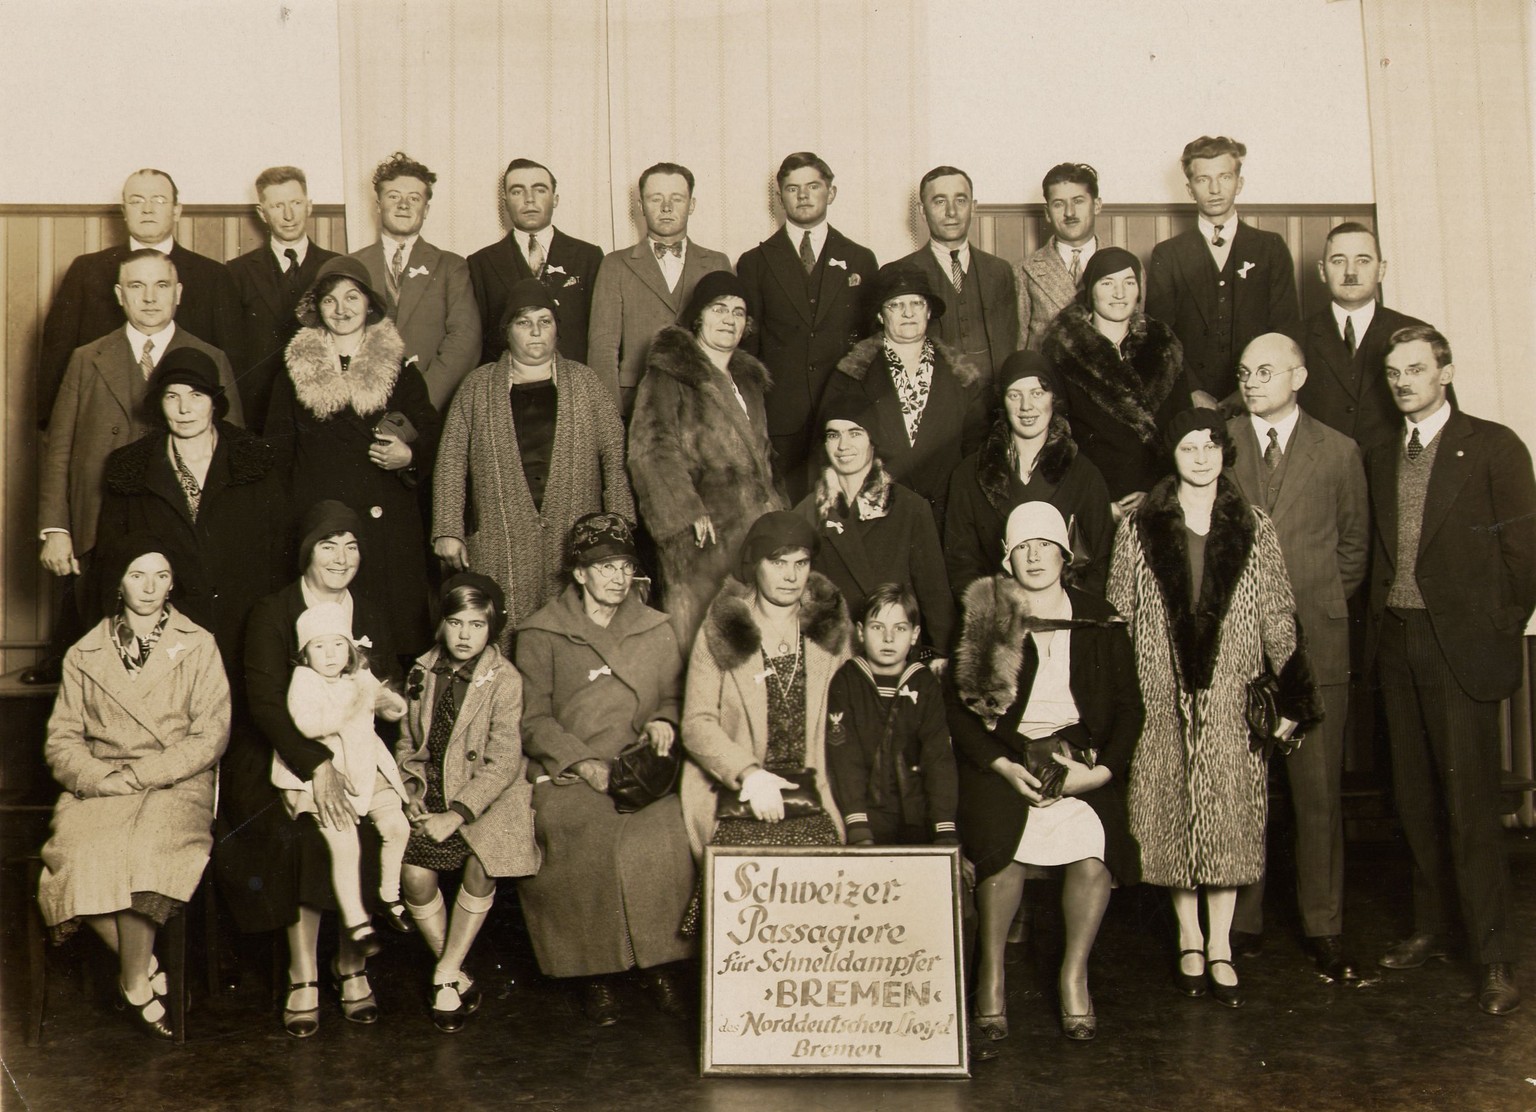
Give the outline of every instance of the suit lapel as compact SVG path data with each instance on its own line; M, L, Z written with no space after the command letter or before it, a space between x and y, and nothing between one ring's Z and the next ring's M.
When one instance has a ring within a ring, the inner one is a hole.
M477 662L451 733L450 744L458 741L489 710L493 688L491 681L502 668L509 667L498 651L493 652L494 646L488 645Z
M731 671L732 680L737 687L745 712L746 719L752 738L754 754L766 754L768 740L767 732L768 724L767 672L762 652L758 651L749 655L745 661ZM813 720L807 715L808 723Z
M137 357L129 343L125 329L119 328L112 336L108 343L99 352L95 362L97 373L124 413L132 419L133 407L130 376L142 376ZM177 329L177 337L183 330Z
M701 249L690 239L688 243L684 265L676 290L669 294L669 304L674 308L674 314L682 312L685 292L690 292L697 283L709 270L702 258ZM665 289L664 280L661 287ZM657 266L658 275L661 269Z
M1175 240L1175 255L1184 286L1194 295L1189 299L1195 306L1203 321L1209 324L1209 275L1214 266L1203 237L1197 229L1182 240ZM1234 237L1233 251L1237 251L1237 243Z
M879 583L860 531L858 522L851 517L846 520L829 519L823 530L823 538L839 555L863 594L867 595ZM834 527L834 522L842 527Z
M400 278L400 291L396 322L402 328L420 302L425 291L435 278L441 256L441 251L423 239L418 239L406 263L406 267Z
M814 320L819 324L830 312L833 306L841 300L844 291L848 289L850 254L848 241L834 228L829 228L818 266L820 274ZM834 259L844 264L836 268L832 264Z
M1303 411L1299 417L1286 452L1285 472L1271 517L1277 520L1285 516L1308 488L1317 467L1321 438L1318 424Z
M772 275L795 310L807 325L813 322L813 313L807 290L806 272L798 255L790 243L787 235L782 228L762 243L763 254ZM825 260L833 242L829 233L823 254L822 272L824 278L826 269Z
M1026 272L1056 301L1069 302L1076 296L1076 287L1056 248L1054 239L1050 239L1042 250L1031 255L1025 262Z
M1444 521L1472 472L1473 462L1469 452L1475 453L1474 436L1469 422L1458 412L1453 412L1440 434L1443 439L1436 453L1425 498L1418 552L1422 554Z
M286 302L282 287L284 278L268 241L259 248L262 264L256 267L254 271L258 292L275 319L282 320L286 314ZM300 266L300 278L303 279L304 269ZM310 254L306 254L306 262L310 260ZM307 280L303 286L309 286Z
M498 277L508 290L517 282L532 275L527 263L515 239L517 233L509 232L497 249L489 253L491 261ZM555 255L553 243L550 254Z
M1351 399L1357 398L1359 377L1356 372L1355 362L1350 358L1346 347L1337 330L1331 307L1314 316L1312 323L1312 349L1321 353L1324 366L1317 368L1307 367L1310 373L1328 373ZM1379 311L1366 335L1375 328L1380 317ZM1364 349L1364 341L1362 337L1356 351Z
M171 681L172 675L188 657L191 646L187 639L189 620L179 613L173 612L160 638L136 677L130 675L119 659L107 623L99 624L90 636L99 640L94 677L128 715L134 718L145 730L158 738L158 715L155 708L164 704L162 685Z
M1254 426L1247 415L1234 417L1229 425L1229 434L1237 438L1241 445L1235 468L1235 478L1240 489L1250 502L1262 508L1263 501L1262 453Z
M626 260L633 274L666 305L674 310L674 316L680 307L673 291L669 291L658 261L648 239L643 239L634 246ZM692 262L697 249L690 243L689 258L685 263L683 275L680 279L678 289L682 289L687 280L688 263Z
M1369 455L1369 488L1373 509L1372 516L1389 563L1395 568L1397 563L1398 514L1397 509L1397 471L1398 457L1401 450L1400 424L1396 433L1377 445Z

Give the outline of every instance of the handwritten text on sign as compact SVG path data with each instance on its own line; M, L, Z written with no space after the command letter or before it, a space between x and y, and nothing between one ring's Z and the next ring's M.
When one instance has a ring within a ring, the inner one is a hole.
M962 1028L963 991L957 969L952 852L941 850L714 850L708 855L709 903L705 1068L775 1067L784 1072L905 1072L964 1071Z

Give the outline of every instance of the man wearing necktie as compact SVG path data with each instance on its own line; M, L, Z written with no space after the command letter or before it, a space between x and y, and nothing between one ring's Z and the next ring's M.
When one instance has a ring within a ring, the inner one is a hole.
M1085 163L1063 162L1049 169L1042 182L1046 221L1053 235L1018 267L1020 329L1029 350L1040 350L1044 335L1055 316L1076 297L1083 271L1099 246L1096 234L1096 220L1102 208L1097 170Z
M538 278L556 299L557 341L560 356L586 364L591 297L604 252L597 246L572 237L553 225L553 216L559 202L556 179L547 166L521 157L509 162L503 176L503 200L510 229L505 237L469 255L467 262L482 325L481 363L494 362L507 347L506 337L499 329L510 288L525 278Z
M765 397L768 430L775 452L775 472L793 505L809 490L808 461L813 455L815 415L828 381L839 360L874 326L874 308L865 311L864 288L878 270L875 255L828 224L827 213L837 194L832 168L814 152L805 151L788 154L777 171L776 184L786 221L778 231L740 256L736 269L746 292L747 312L753 324L741 346L761 359L772 375L772 385Z
M1363 224L1348 221L1332 228L1317 266L1319 278L1327 287L1331 302L1304 322L1302 341L1310 375L1300 400L1310 414L1354 439L1365 450L1397 433L1402 422L1382 369L1388 340L1398 329L1425 323L1379 303L1380 284L1387 270L1375 232Z
M1007 262L968 243L975 199L970 176L955 166L939 166L925 174L919 184L919 197L930 236L929 242L899 262L927 269L931 285L947 305L947 309L929 331L982 368L989 383L1005 358L1020 347L1019 296L1013 268Z
M1427 324L1398 329L1388 340L1384 374L1402 419L1395 435L1376 444L1366 456L1374 523L1367 657L1376 664L1390 742L1396 807L1412 857L1414 932L1378 960L1387 969L1413 969L1446 954L1458 910L1471 959L1482 966L1478 1002L1483 1012L1503 1016L1519 1006L1520 992L1513 975L1517 944L1499 802L1501 774L1500 702L1519 690L1523 673L1522 637L1536 601L1536 483L1528 450L1512 429L1461 413L1447 395L1455 369L1447 339Z
M242 306L242 340L236 360L241 391L253 429L262 428L274 380L285 371L284 350L300 325L293 310L325 261L337 255L309 239L309 223L312 207L303 170L292 166L274 166L260 172L255 183L257 216L270 234L265 242L228 263Z
M587 361L620 401L622 416L627 424L652 338L661 328L675 323L700 278L713 271L732 269L727 255L701 246L688 238L688 223L696 203L693 172L674 162L661 162L647 168L639 177L638 189L647 235L634 245L607 254L600 265L593 293Z
M84 633L86 620L95 616L95 600L82 595L75 578L88 571L96 540L106 458L115 450L136 441L164 419L144 411L149 378L167 352L188 346L205 354L215 363L230 406L226 420L243 425L243 408L226 355L179 326L176 320L182 289L175 266L166 254L147 248L131 252L121 261L114 293L127 323L72 352L50 418L40 470L39 515L40 564L61 583L54 602L53 648L60 653Z
M1227 422L1238 456L1229 473L1249 502L1269 515L1274 524L1294 594L1298 618L1325 711L1324 719L1289 756L1277 759L1288 781L1295 820L1296 890L1307 947L1319 971L1334 981L1358 980L1358 970L1343 947L1343 819L1340 793L1350 688L1350 619L1346 601L1365 578L1369 531L1366 479L1359 450L1351 439L1313 418L1297 402L1310 374L1295 340L1276 332L1255 338L1242 353L1237 373L1245 413ZM1232 933L1257 936L1262 932L1264 881L1239 889Z
M373 289L384 292L390 315L405 344L405 362L414 364L425 379L433 406L445 410L460 381L479 361L482 341L481 322L465 259L427 242L421 235L437 176L423 164L398 151L377 166L373 178L381 235L378 242L351 253L365 263Z
M1242 223L1235 206L1243 187L1242 166L1247 146L1226 136L1202 136L1186 145L1180 158L1188 192L1197 209L1196 227L1155 245L1148 269L1146 313L1170 326L1181 341L1186 369L1200 405L1225 404L1229 412L1240 409L1235 376L1236 358L1255 336L1274 331L1299 338L1300 326L1293 259L1282 236Z

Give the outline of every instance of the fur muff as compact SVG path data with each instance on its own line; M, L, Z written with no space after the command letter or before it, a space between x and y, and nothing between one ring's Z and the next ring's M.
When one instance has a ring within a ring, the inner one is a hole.
M227 453L230 484L241 485L258 482L266 476L276 464L276 454L271 445L247 430L219 421L216 426L218 436ZM166 434L146 436L109 456L104 478L107 489L113 493L130 496L144 493L146 475L153 460L165 454Z
M1061 311L1047 332L1041 350L1058 372L1068 377L1105 411L1136 432L1142 443L1151 446L1161 443L1156 414L1183 376L1182 348L1168 326L1138 311L1132 315L1129 330L1120 350L1094 327L1090 310L1075 301Z
M1204 690L1210 686L1225 617L1236 585L1253 551L1256 532L1255 512L1230 480L1221 476L1218 485L1205 552L1204 571L1198 599L1191 609L1192 593L1184 515L1177 498L1178 479L1170 476L1153 489L1134 518L1150 570L1156 579L1171 623L1172 639L1184 684L1188 690Z
M704 621L705 641L719 669L724 672L738 667L761 648L761 632L752 616L751 605L754 589L733 578L728 578L709 607ZM843 597L829 579L817 572L811 572L801 604L799 619L802 634L829 654L841 656L847 644L851 626Z
M877 333L860 341L837 363L837 370L855 381L863 382L877 359L883 357L884 337ZM935 347L935 372L947 367L963 387L970 387L982 382L984 375L979 365L942 341L930 336L927 341Z
M883 517L889 512L892 498L892 481L881 460L876 456L854 500L855 506L850 506L837 480L836 474L830 467L823 469L815 489L816 508L818 521L824 523L833 516L871 520Z
M361 418L381 412L386 406L400 372L405 349L403 341L393 322L387 319L366 327L362 343L343 374L325 328L304 328L294 335L286 351L287 366L298 402L318 419L330 419L349 407Z
M1011 458L1012 431L1005 417L998 417L978 453L976 473L978 484L990 504L1005 517L1012 510L1011 485L1016 469ZM1077 456L1078 450L1066 417L1059 412L1053 414L1047 433L1047 440L1036 460L1035 472L1054 486L1060 482Z

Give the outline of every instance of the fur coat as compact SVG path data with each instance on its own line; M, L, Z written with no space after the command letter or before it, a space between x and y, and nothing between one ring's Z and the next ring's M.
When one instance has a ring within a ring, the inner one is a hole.
M672 620L679 645L691 645L705 608L735 565L740 543L753 522L765 512L785 508L774 487L763 397L771 381L766 367L741 349L733 353L728 364L735 392L701 350L692 333L672 325L657 333L651 345L630 424L630 468L643 520L656 542L660 563L662 607ZM692 522L707 514L714 527L716 541L700 549L695 543ZM735 394L738 390L747 407L745 413Z
M902 413L901 401L885 362L883 334L860 340L840 362L828 385L822 408L824 412L861 412L861 424L867 429L893 479L922 495L934 509L936 525L942 527L944 507L950 476L963 456L977 449L985 433L989 391L981 368L966 356L930 337L934 352L934 376L915 442L909 439Z
M979 451L961 461L951 479L945 520L944 549L950 587L958 601L971 583L1000 572L1004 531L1009 513L1024 501L1050 502L1074 528L1075 557L1087 561L1073 570L1072 583L1090 593L1103 596L1114 529L1108 492L1097 466L1076 448L1067 419L1059 411L1053 415L1047 437L1028 483L1021 482L1010 456L1011 430L1005 418L998 417Z
M960 790L959 827L967 857L976 863L978 880L997 872L1012 861L1032 808L991 765L999 757L1023 763L1022 741L1017 726L1030 701L1039 661L1024 651L1029 628L1027 592L1010 576L995 574L975 581L965 592L963 626L946 686L950 730L956 748ZM1125 622L1100 598L1069 587L1072 611L1068 685L1081 721L1062 731L1097 753L1097 761L1112 772L1109 782L1082 797L1098 816L1105 833L1106 863L1120 884L1134 883L1140 875L1138 855L1126 818L1125 783L1142 728L1143 711Z
M566 543L573 523L588 512L615 512L633 522L635 511L625 471L624 435L615 400L589 367L560 357L554 367L557 397L552 456L542 502L536 509L526 481L509 398L509 355L499 361L476 368L462 381L447 413L434 483L433 537L457 537L465 542L471 567L495 580L506 593L509 618L502 646L509 646L514 626L558 594L563 584Z
M761 635L750 608L754 590L733 578L727 580L709 607L694 643L687 674L681 737L690 759L684 767L680 796L691 849L697 858L713 837L718 791L739 791L745 771L763 765L768 749L768 703ZM811 571L800 611L806 681L806 768L816 769L823 807L842 832L842 819L832 796L825 758L826 704L831 678L847 658L850 624L841 594L825 576Z
M302 328L290 342L286 354L288 373L275 384L264 430L278 455L279 469L289 483L291 521L297 521L317 501L336 498L356 511L362 520L361 563L351 589L378 602L390 618L393 643L407 649L430 640L427 604L427 543L416 486L431 477L440 423L421 375L414 366L401 366L405 346L388 319L367 326L361 346L344 373L324 327ZM415 428L418 438L411 444L412 458L407 468L390 471L374 465L368 455L379 419L389 412L402 412Z
M1171 464L1162 448L1161 435L1171 417L1189 406L1191 392L1178 339L1166 325L1139 312L1132 315L1129 330L1119 349L1094 327L1091 311L1076 301L1061 311L1045 334L1041 351L1064 381L1073 436L1083 453L1099 467L1113 500L1135 491L1146 491L1158 479L1171 472Z
M1247 686L1268 663L1280 680L1279 712L1305 726L1321 720L1321 703L1299 635L1294 602L1275 530L1268 517L1248 504L1230 478L1219 477L1198 595L1193 592L1184 518L1172 476L1156 485L1138 511L1123 521L1117 534L1109 584L1109 600L1130 624L1146 718L1128 782L1131 829L1141 846L1145 880L1174 888L1251 884L1263 874L1267 792L1266 767L1261 755L1250 752L1245 714Z

